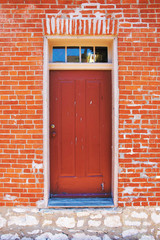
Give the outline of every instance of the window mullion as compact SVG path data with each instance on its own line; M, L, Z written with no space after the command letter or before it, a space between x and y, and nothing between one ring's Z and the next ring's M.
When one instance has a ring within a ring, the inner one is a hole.
M67 63L67 46L65 46L65 63Z
M79 46L79 60L81 64L81 46Z

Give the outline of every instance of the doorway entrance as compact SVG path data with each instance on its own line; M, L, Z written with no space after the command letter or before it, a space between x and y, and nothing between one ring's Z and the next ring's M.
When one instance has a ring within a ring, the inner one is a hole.
M111 167L112 151L111 147L112 143L112 97L111 74L111 70L56 70L54 71L50 71L50 193L54 195L63 197L70 196L110 196L111 190Z

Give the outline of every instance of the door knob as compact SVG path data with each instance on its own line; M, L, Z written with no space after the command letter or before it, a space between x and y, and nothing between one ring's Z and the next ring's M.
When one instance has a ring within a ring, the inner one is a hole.
M56 127L55 126L54 124L51 124L51 127L52 129Z

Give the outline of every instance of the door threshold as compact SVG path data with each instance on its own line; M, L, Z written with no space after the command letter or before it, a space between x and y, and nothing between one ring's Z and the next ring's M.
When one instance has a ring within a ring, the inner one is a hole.
M50 198L97 198L95 197L100 198L107 198L111 197L111 194L109 193L62 193L58 194L50 194Z
M114 207L113 199L111 198L106 198L102 197L92 198L91 197L87 198L86 197L80 198L58 198L54 197L56 198L50 198L48 204L48 208L57 208L61 207L68 208L93 208L110 207Z

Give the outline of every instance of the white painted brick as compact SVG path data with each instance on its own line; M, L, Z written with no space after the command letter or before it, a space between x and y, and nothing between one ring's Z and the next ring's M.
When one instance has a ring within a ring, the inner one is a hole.
M92 227L96 227L100 226L101 222L102 221L90 220L88 221L88 225Z
M135 218L138 218L143 219L143 218L147 219L148 217L148 215L144 212L135 212L135 211L131 213L131 216Z
M33 240L33 238L25 237L24 237L20 240Z
M84 224L84 220L78 220L77 223L77 227L82 227Z
M80 217L85 217L89 215L89 212L77 212L77 216Z
M158 216L156 213L152 213L151 216L152 219L154 223L158 224L159 222L160 224L160 213Z
M120 217L118 216L108 216L110 217L106 217L104 221L105 226L110 227L118 227L122 226L122 224L120 220Z
M130 236L138 234L138 230L136 229L129 229L122 232L122 234L123 237L130 237Z
M140 226L141 224L141 222L135 221L125 221L125 225L130 226Z
M17 207L12 209L14 210L12 211L19 213L23 213L27 211L27 209L22 207Z
M6 221L7 223L6 219L0 216L0 228L2 228L6 226Z
M56 223L58 227L73 228L75 227L75 220L72 216L72 218L66 217L59 217L56 222Z
M37 234L41 231L37 229L38 230L33 230L32 232L28 232L28 234Z
M45 232L47 233L44 233L34 239L39 240L47 240L45 239L52 240L67 240L68 238L65 234L61 234L63 233L53 235L53 234L49 232Z
M143 222L143 226L150 226L152 224L149 222L145 222L147 221Z
M72 240L101 240L101 238L96 236L85 235L84 233L76 233L75 235L74 233Z
M44 220L43 225L43 226L50 225L52 224L52 220Z
M5 234L1 235L1 240L19 240L20 239L17 233L16 234L12 235L14 234Z
M102 214L98 213L100 214L94 214L90 215L91 220L92 219L95 219L102 218Z
M109 236L105 234L103 237L103 240L111 240L111 238Z
M32 216L25 214L27 215L21 216L10 216L8 223L8 226L14 225L23 226L33 226L38 224L40 222L33 216Z
M156 239L152 236L144 235L139 239L142 240L154 240Z

